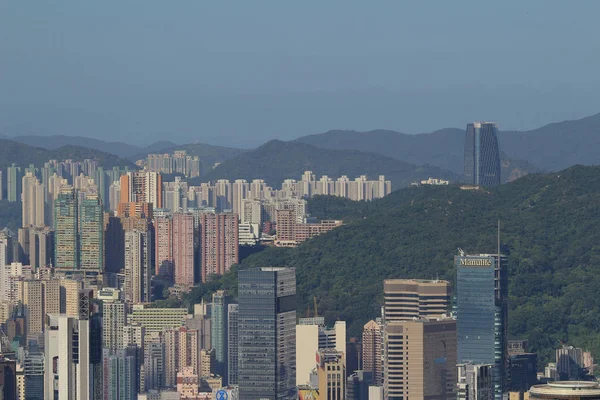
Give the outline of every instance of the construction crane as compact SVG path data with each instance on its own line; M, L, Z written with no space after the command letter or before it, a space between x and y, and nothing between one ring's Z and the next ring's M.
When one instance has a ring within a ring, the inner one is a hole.
M316 296L313 296L314 308L314 317L318 317L318 313L317 302Z

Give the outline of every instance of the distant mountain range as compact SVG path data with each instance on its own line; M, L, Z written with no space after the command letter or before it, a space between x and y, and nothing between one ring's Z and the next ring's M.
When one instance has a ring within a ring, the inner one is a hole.
M419 165L424 170L434 173L430 166L440 167L440 176L460 176L463 171L464 129L446 128L434 132L413 135L387 130L376 130L365 132L342 130L332 130L324 133L304 136L290 142L310 145L316 148L341 151L356 150L363 156L370 152L369 160L372 164L379 155L387 157L377 162L389 165L389 158L404 162L404 172L409 165L416 171ZM600 113L583 119L550 124L531 131L500 131L499 136L501 153L503 181L510 181L529 173L560 170L576 164L595 165L600 163L600 157L596 150L600 145ZM232 176L233 171L241 171L238 177L249 176L245 171L283 170L296 173L301 163L299 159L295 168L284 165L294 160L289 158L275 162L276 156L265 154L264 148L272 148L274 143L281 147L283 142L272 142L253 150L248 150L204 144L188 144L178 145L169 141L156 142L146 147L117 142L107 142L93 138L61 136L28 136L16 136L12 140L47 149L57 149L66 145L71 145L87 147L134 161L144 158L150 153L185 150L192 155L197 155L203 160L203 168L208 177ZM305 165L311 165L313 172L334 170L333 166L316 157L311 160L306 160ZM362 166L365 158L352 159L356 154L347 152L343 158L345 167L354 164ZM232 161L217 170L211 171L212 165ZM403 174L395 179L403 183L409 175ZM290 146L286 149L299 149L301 155L305 155L306 151ZM262 173L275 175L272 171ZM346 170L357 171L357 167ZM259 174L252 177L264 176ZM350 171L346 175L353 175ZM237 161L240 165L234 166Z
M84 147L101 151L106 153L110 153L122 158L125 158L133 162L146 158L148 154L155 153L171 153L176 150L185 150L191 155L197 155L202 159L204 170L210 170L214 164L231 158L243 152L245 150L233 148L196 143L180 145L170 141L162 141L153 143L145 147L136 146L122 142L107 142L99 139L77 136L67 136L61 135L47 136L28 135L24 136L17 136L9 139L18 142L50 150L55 150L68 145Z
M84 147L110 153L122 158L127 158L132 155L147 152L149 153L159 151L163 149L175 147L175 143L167 141L156 142L146 147L141 147L121 142L108 142L98 139L79 136L54 135L52 136L25 135L23 136L17 136L9 139L11 140L29 145L43 148L53 150L69 145Z
M595 165L600 163L600 156L596 150L600 145L600 113L583 119L550 124L531 131L500 131L499 136L500 149L504 153L503 160L504 168L514 167L506 172L506 176L515 176L540 170L549 171L560 170L576 164ZM433 132L414 135L385 130L376 130L365 132L334 130L319 134L300 137L295 141L331 149L356 149L381 154L411 163L435 165L459 174L463 172L464 137L465 129L447 128Z
M600 113L581 119L549 124L534 130L523 132L500 132L500 148L511 157L518 159L524 159L545 170L556 171L578 164L589 165L600 165L600 154L597 150L600 146Z
M92 159L97 161L105 168L111 168L114 166L126 166L135 170L138 167L130 161L111 154L94 149L72 145L65 145L59 148L51 150L39 147L36 147L10 140L0 139L0 168L4 168L14 163L22 167L25 167L31 164L42 167L44 163L51 159L61 160L70 159L81 161L85 159Z
M319 176L326 175L334 179L346 174L351 180L361 175L366 175L372 179L377 179L378 175L385 175L387 179L392 181L393 189L405 186L416 180L425 179L430 176L456 180L459 176L450 171L438 167L427 165L419 166L386 156L354 150L336 150L320 148L300 142L285 142L277 140L273 140L252 151L247 151L222 163L201 179L205 181L214 181L218 179L263 179L273 187L280 187L282 180L290 178L299 179L304 171L309 170Z
M413 135L386 130L377 130L365 132L334 130L320 134L305 136L294 141L331 149L359 149L383 155L412 163L421 164L425 163L438 166L451 171L459 175L463 173L464 143L464 130L453 128L448 128L430 133ZM524 159L516 159L501 151L502 182L507 182L529 173L539 172L540 168L533 165ZM505 150L501 142L500 149Z

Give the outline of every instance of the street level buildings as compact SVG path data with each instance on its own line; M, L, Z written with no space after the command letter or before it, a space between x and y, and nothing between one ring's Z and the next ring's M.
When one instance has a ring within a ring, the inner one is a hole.
M478 364L467 363L457 365L458 371L457 396L457 400L492 400L494 397L493 382L492 377L493 369L493 365Z

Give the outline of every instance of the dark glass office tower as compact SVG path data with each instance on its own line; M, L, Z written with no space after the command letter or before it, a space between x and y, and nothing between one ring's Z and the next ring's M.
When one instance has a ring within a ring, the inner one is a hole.
M296 399L295 365L296 321L296 281L294 269L278 267L264 267L255 269L240 271L238 275L238 288L239 310L238 318L239 350L239 397L245 400L278 399L291 400Z
M489 186L495 186L501 184L501 175L499 149L497 136L498 128L495 123L485 122L476 122L467 125L465 140L464 167L464 174L467 183L476 185Z
M215 372L222 377L224 386L228 385L228 378L227 363L228 359L227 348L228 334L227 330L228 324L228 306L231 299L224 290L220 290L212 295L211 337L211 346L215 351Z
M457 329L458 343L458 363L490 364L494 365L493 375L494 385L494 394L496 399L502 399L502 394L507 388L507 306L508 290L507 257L500 254L500 263L498 263L498 255L483 254L479 255L463 255L454 257L457 271L456 296Z

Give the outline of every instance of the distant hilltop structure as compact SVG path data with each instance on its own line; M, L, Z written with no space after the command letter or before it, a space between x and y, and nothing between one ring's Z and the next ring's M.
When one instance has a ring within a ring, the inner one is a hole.
M496 123L490 122L475 122L467 125L465 138L464 169L465 183L473 185L490 186L496 186L501 184L501 173L498 140L497 137L498 131L498 127Z
M421 180L419 184L419 182L412 182L411 186L430 185L438 186L449 185L450 182L447 180L445 180L438 178L429 177L427 180Z

